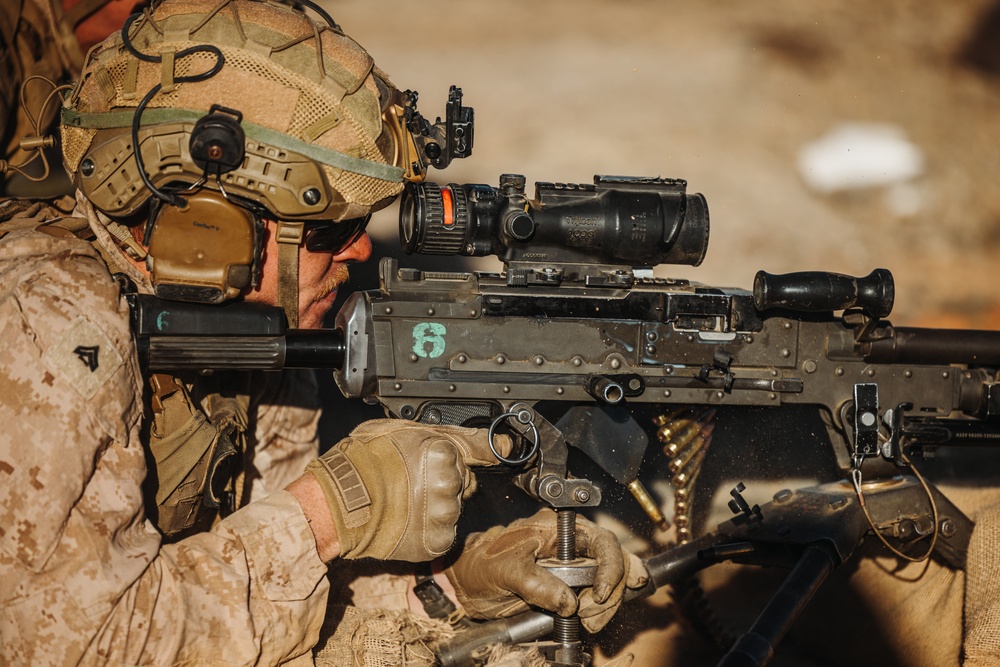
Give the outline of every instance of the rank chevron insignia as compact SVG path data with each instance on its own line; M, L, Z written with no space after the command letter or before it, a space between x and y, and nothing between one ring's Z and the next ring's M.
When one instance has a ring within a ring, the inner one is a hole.
M81 346L83 345L75 347L74 352L81 361L88 367L91 372L94 372L99 366L98 360L99 346Z

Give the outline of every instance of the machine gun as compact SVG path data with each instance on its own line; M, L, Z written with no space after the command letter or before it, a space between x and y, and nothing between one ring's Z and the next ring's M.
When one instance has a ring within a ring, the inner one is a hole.
M485 185L409 185L400 208L400 234L406 251L442 255L496 255L506 264L503 273L431 272L402 268L391 258L380 263L380 289L352 294L331 332L284 332L278 322L256 336L249 319L241 325L242 337L204 335L196 325L174 325L152 306L136 327L148 367L228 368L332 367L344 396L381 404L392 416L430 424L483 425L517 435L521 447L505 459L518 486L559 513L560 549L554 571L577 587L587 585L588 565L575 558L574 512L601 503L601 487L568 471L568 445L579 448L634 493L657 524L665 520L635 478L649 440L627 408L638 403L715 407L812 405L822 410L844 480L782 496L763 508L751 508L734 490L735 519L711 534L650 562L654 584L669 582L680 558L685 572L724 560L792 566L789 582L793 595L783 595L764 626L747 634L729 664L765 664L773 648L829 571L846 560L866 534L876 534L899 556L931 555L952 567L963 567L972 522L915 473L909 460L926 449L954 445L993 445L998 441L1000 333L894 327L886 321L895 295L891 274L882 268L860 278L821 272L775 275L758 272L752 290L724 289L652 275L657 264L699 264L707 251L709 218L704 196L687 193L685 181L655 178L596 177L593 185L538 183L534 200L525 197L523 176L504 175L498 189ZM479 629L479 641L527 641L554 629L553 663L581 664L583 659L577 619L542 620L530 615ZM475 642L439 647L442 664L466 664ZM552 400L566 409L550 421L536 407Z
M934 489L913 477L908 459L932 447L996 443L998 437L1000 333L892 327L887 321L895 295L891 273L881 268L862 278L817 272L782 275L758 272L751 292L654 277L650 267L660 264L700 264L707 248L709 220L705 197L688 193L680 180L596 177L593 186L539 183L533 201L525 196L522 176L504 175L498 189L485 185L411 186L401 204L400 233L406 251L442 255L497 255L506 265L503 273L451 273L408 270L387 259L380 266L381 290L355 294L338 316L337 326L345 332L346 364L334 374L344 395L380 402L392 415L425 423L484 424L521 434L524 448L507 463L521 469L515 483L563 516L600 503L600 487L567 471L567 443L580 449L633 492L656 523L665 521L635 478L648 442L625 406L644 403L721 407L808 404L823 410L839 465L850 482L801 492L785 496L754 514L735 489L733 505L741 513L733 525L720 528L699 550L703 567L722 558L773 564L777 553L794 569L789 583L802 605L830 569L846 560L867 532L895 541L891 548L906 557L919 550L961 568L972 523ZM766 631L755 629L734 652L760 665L801 607L776 609ZM534 408L551 400L567 407L554 424ZM577 637L555 620L555 644L569 648ZM572 663L579 655L567 649L553 660ZM507 621L500 638L520 636ZM567 548L559 559L570 563L575 554Z

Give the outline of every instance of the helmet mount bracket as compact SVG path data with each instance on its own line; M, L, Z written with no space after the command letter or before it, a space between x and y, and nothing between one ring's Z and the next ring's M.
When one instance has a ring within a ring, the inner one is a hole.
M245 157L245 134L241 124L243 114L239 111L213 103L208 114L199 119L192 128L189 144L189 151L192 161L208 176L217 176L233 171L242 165Z

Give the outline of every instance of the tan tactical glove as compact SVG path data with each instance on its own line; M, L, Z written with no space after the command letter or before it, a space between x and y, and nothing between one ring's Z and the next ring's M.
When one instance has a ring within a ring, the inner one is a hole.
M555 557L557 536L555 511L545 509L526 519L520 519L507 526L494 527L485 532L470 535L458 560L445 571L456 592L459 602L471 617L487 619L506 617L527 610L529 604L566 616L578 612L587 630L594 633L607 623L620 605L626 588L639 588L645 585L648 576L640 560L622 550L614 534L578 515L576 523L576 542L578 555L596 558L598 565L593 587L586 589L579 601L571 588L536 562L538 558Z
M626 589L640 589L646 586L649 576L641 559L634 554L623 550L625 574L620 582L603 602L598 602L593 588L586 589L580 594L578 614L585 629L592 634L596 633L607 625L616 613L622 602Z
M453 543L462 503L475 490L475 478L468 466L497 465L497 461L489 448L486 430L447 426L427 426L401 420L384 419L366 422L306 468L319 482L326 496L338 534L342 558L376 558L417 562L430 560L447 552ZM511 443L498 435L496 443L503 453Z

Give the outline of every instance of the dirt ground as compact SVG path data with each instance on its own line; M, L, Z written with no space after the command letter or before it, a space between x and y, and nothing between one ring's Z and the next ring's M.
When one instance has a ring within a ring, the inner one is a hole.
M863 276L878 266L891 269L897 286L893 323L1000 328L1000 299L993 289L1000 272L993 261L1000 243L1000 195L993 185L1000 168L1000 79L963 64L961 56L989 6L987 0L929 3L910 0L798 3L787 0L699 3L668 1L551 0L544 2L393 2L385 0L328 0L325 5L348 32L366 46L399 87L419 90L421 110L430 118L442 112L449 84L462 86L466 103L476 109L475 155L431 176L436 181L497 184L501 172L523 173L529 181L590 182L594 174L655 175L688 179L690 190L706 194L712 214L712 241L702 267L663 267L659 273L722 286L749 287L756 271L829 270ZM872 188L834 195L815 194L806 187L795 165L800 148L844 122L889 123L899 128L925 155L925 173L906 185L918 209L903 216L893 212L890 189ZM378 218L380 247L395 244L395 206Z
M476 109L475 155L431 176L434 181L497 184L500 173L524 173L529 181L590 182L595 174L679 176L708 198L712 219L712 242L702 267L660 267L659 273L719 286L749 287L758 268L777 273L821 269L863 276L878 266L893 271L897 297L892 322L904 325L1000 328L997 252L1000 247L1000 195L994 185L1000 166L1000 77L996 76L998 36L975 37L988 27L989 0L926 3L915 0L794 2L790 0L679 2L672 0L551 0L540 2L329 0L324 4L347 31L366 46L399 87L420 91L420 108L429 118L441 113L449 84L462 86L466 103ZM924 172L898 188L872 187L829 195L809 190L796 164L802 147L847 122L882 123L896 127L924 154ZM861 635L846 636L829 609L865 614L847 585L828 584L810 614L781 648L774 665L915 664L882 640L876 620L893 629L893 619L866 619ZM717 658L664 596L625 611L602 637L603 650L613 655L638 636L636 666L714 664ZM770 594L724 575L713 592L716 610L734 617L755 608L746 598ZM376 254L392 253L397 246L395 206L375 219ZM910 209L903 213L893 201L903 191ZM361 274L354 285L367 289L373 274ZM970 62L994 62L994 74Z

